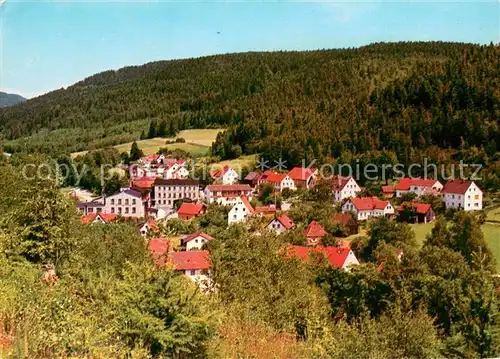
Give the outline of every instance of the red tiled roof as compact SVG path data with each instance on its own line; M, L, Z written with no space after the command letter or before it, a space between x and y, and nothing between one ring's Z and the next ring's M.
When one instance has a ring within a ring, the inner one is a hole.
M333 186L333 190L337 191L337 190L341 191L349 181L352 177L353 176L345 176L335 175L332 180Z
M81 223L86 224L94 222L97 218L98 215L105 223L107 223L114 220L118 218L117 214L108 213L104 213L100 212L101 213L94 213L86 215L81 218Z
M403 211L404 207L414 207L417 213L422 214L426 214L431 207L431 205L417 202L403 202L399 208L398 207L398 211Z
M165 255L170 252L172 248L170 240L166 238L154 238L149 241L148 247L153 258L158 265L163 265L165 262Z
M277 183L282 183L280 182L284 180L287 175L285 174L276 173L272 173L267 176L265 180L266 182Z
M209 252L205 250L201 251L187 251L173 252L170 256L168 261L172 263L176 270L200 270L209 269L210 265L209 256Z
M325 230L321 224L315 221L312 221L309 225L305 231L305 236L308 237L322 237L327 235L328 234Z
M179 209L178 208L177 214L182 215L197 215L201 212L204 207L204 205L203 204L189 203L182 203L182 204Z
M346 225L348 225L351 220L354 220L351 214L349 213L337 213L336 215L332 217L332 223L338 223Z
M150 189L153 187L156 177L140 177L142 178L137 178L131 181L130 187L134 188L145 189Z
M394 193L395 189L393 186L382 186L381 188L383 193L385 194Z
M456 180L448 180L445 185L442 191L444 193L460 194L464 194L468 189L473 182L468 180L462 180L458 179Z
M197 232L187 236L183 239L183 243L185 243L189 242L194 239L198 237L201 237L207 240L213 240L214 238L209 235L202 232Z
M368 210L379 209L384 209L389 203L390 202L380 200L376 197L363 197L359 198L351 198L350 200L354 206L358 211Z
M246 207L251 215L252 214L254 213L254 210L247 198L246 196L242 196L241 199L243 203Z
M301 246L296 246L292 245L287 247L287 253L289 257L297 257L304 261L309 261L310 257L310 254L314 252L323 254L331 266L338 269L342 268L350 252L350 248L334 247L324 247L320 246L313 248Z
M290 229L294 227L294 225L293 221L289 216L285 214L282 214L276 218L286 229Z
M402 178L398 184L396 186L396 190L401 190L406 191L410 189L410 186L428 187L432 187L437 181L432 179L408 178Z
M209 191L214 192L221 191L219 192L230 191L252 191L251 187L247 184L234 184L232 185L209 185L205 188Z
M231 169L228 165L226 165L221 169L211 170L210 173L211 177L215 178L219 178L221 177L227 172Z
M158 227L156 223L153 219L149 219L144 223L139 226L142 227L146 225L148 225L151 230L153 231L157 231L158 229Z
M306 181L316 170L317 169L310 168L296 167L289 171L288 175L291 179L295 180Z

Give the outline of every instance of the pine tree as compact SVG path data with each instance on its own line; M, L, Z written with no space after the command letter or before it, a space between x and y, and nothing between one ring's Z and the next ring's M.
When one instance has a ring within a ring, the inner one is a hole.
M139 148L136 142L134 141L132 144L130 152L129 161L136 161L140 159L140 158L144 156L143 151L140 149Z

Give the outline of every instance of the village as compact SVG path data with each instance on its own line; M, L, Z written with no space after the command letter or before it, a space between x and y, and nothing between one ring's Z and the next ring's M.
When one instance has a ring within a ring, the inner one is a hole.
M197 283L200 287L207 288L210 282L210 257L204 243L215 239L202 231L181 236L179 245L175 246L169 236L160 236L159 225L174 219L189 221L206 213L210 205L223 206L227 211L227 227L238 223L244 224L253 218L258 218L265 223L266 230L279 236L294 229L296 225L287 213L294 204L294 199L255 207L251 203L265 187L271 188L274 196L285 192L292 193L298 190L310 190L320 182L317 169L296 167L285 173L268 170L261 172L250 172L242 179L236 170L227 165L209 172L213 183L202 188L199 180L191 179L185 161L156 154L143 157L131 168L129 186L111 195L86 201L78 200L76 205L82 214L81 222L87 224L98 223L105 224L119 220L134 221L140 234L148 239L148 246L156 263L161 266L170 265ZM418 201L423 196L433 196L440 199L446 208L467 211L482 211L483 193L473 181L457 179L447 181L444 185L435 179L402 178L393 186L382 186L382 196L357 196L364 190L353 177L336 175L330 178L332 207L337 206L339 210L330 220L342 230L341 237L357 235L361 224L374 218L381 217L413 223L430 223L437 217L431 204ZM332 235L322 224L312 220L302 233L305 245L289 245L286 252L288 256L308 261L313 253L320 253L333 268L347 270L359 262L352 250L350 242L341 238L334 246L325 245L326 237ZM415 199L395 205L394 201L409 195Z

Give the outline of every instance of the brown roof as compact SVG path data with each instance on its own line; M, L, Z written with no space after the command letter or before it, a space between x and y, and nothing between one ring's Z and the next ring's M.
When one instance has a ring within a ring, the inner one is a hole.
M468 189L473 182L468 180L462 180L458 179L456 180L448 180L445 185L442 191L444 193L460 194L464 194Z
M339 213L332 217L332 222L341 224L348 225L350 221L354 220L351 214L349 213Z
M327 235L328 234L325 230L321 224L315 221L312 221L309 225L305 231L305 236L308 237L323 237Z
M199 180L191 179L156 179L154 183L155 186L160 185L171 185L175 186L180 185L178 186L184 185L199 186Z
M209 185L205 188L209 191L213 192L220 191L220 192L227 191L250 191L253 189L247 184L234 184L232 185Z

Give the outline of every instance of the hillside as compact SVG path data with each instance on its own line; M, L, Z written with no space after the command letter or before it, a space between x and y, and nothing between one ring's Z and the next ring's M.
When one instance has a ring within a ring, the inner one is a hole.
M223 159L240 154L260 153L271 158L284 157L290 164L299 162L304 157L324 158L357 155L385 149L398 159L408 161L416 153L431 150L477 147L489 158L495 158L499 143L500 93L498 63L500 47L437 42L433 43L381 43L355 49L294 52L246 53L213 56L194 59L155 62L94 75L66 89L57 90L17 106L0 110L0 120L5 150L10 151L74 152L128 142L138 138L142 131L147 131L151 118L163 123L173 132L189 128L229 128L218 139L212 151Z
M25 98L19 95L15 94L11 94L3 92L0 92L0 108L6 107L25 102L26 100Z

